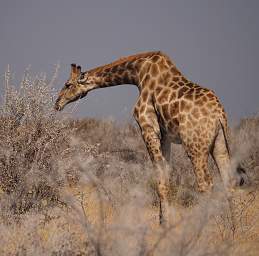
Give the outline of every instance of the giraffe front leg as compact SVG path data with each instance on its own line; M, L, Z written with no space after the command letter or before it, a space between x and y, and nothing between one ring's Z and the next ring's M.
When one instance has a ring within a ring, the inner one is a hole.
M162 153L161 146L161 144L159 136L154 130L152 127L147 127L142 128L142 135L145 142L151 159L158 174L158 185L159 207L159 223L161 224L165 224L168 220L169 215L168 217L169 206L168 202L169 186L169 166Z
M169 203L168 199L169 195L169 182L168 171L168 167L164 167L158 166L157 170L158 170L159 175L158 186L159 206L159 221L160 225L163 225L168 223L169 217Z
M165 223L168 219L168 213L169 209L168 204L169 178L169 170L167 162L164 157L162 152L161 145L161 133L156 112L153 106L151 98L148 98L146 103L141 96L138 101L134 110L134 115L135 119L140 127L142 136L147 148L150 157L154 167L158 175L158 179L157 186L159 201L159 220L160 224Z

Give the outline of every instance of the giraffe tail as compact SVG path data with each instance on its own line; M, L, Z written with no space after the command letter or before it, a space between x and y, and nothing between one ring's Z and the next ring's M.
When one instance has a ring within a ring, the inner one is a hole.
M225 121L223 125L223 123L220 118L219 120L223 134L224 138L227 151L229 157L230 159L230 149L228 141L227 132L227 128L228 130L227 125L227 124Z
M244 186L242 185L248 184L250 183L247 175L246 172L239 163L236 169L236 171L239 177L239 186ZM231 156L231 154L228 139L228 131L227 122L222 122L222 121L220 118L219 120L223 134L227 151L230 160Z

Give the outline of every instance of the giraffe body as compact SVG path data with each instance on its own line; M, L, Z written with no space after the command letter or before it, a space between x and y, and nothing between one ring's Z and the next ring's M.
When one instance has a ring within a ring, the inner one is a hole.
M211 176L208 170L208 156L211 153L220 171L225 187L229 186L231 177L230 168L230 160L227 144L227 118L223 107L213 91L202 87L186 79L167 56L160 52L149 52L126 57L118 60L110 64L99 67L82 73L80 67L72 66L71 75L64 88L62 89L56 102L56 109L61 110L66 104L84 96L90 91L99 88L113 86L121 84L135 84L139 90L139 97L134 108L134 116L141 130L141 133L152 161L158 170L159 176L158 192L161 200L160 215L163 216L163 202L166 202L168 182L168 173L164 171L167 167L167 162L170 157L170 142L182 143L193 164L197 181L199 192L207 191L213 184Z

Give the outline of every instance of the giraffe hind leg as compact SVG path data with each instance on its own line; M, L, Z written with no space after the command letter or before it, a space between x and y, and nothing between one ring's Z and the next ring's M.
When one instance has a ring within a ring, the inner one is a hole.
M212 177L211 176L208 169L208 153L206 152L204 152L199 155L200 156L194 155L191 158L194 168L195 174L196 174L198 189L199 192L205 192L209 190L210 190L213 185Z
M190 158L193 165L198 187L198 191L201 192L205 192L211 189L213 185L213 181L209 171L208 168L208 152L209 151L205 150L198 152L192 148L190 147L186 147L186 149L187 153Z
M207 183L208 187L211 187L209 188L213 187L213 180L208 168L208 163L205 164L207 165L205 169L204 168L205 176L205 180Z

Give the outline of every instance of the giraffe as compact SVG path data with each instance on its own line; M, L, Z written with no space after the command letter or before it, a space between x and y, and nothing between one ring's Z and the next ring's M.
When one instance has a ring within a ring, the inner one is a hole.
M230 155L227 141L228 137L228 130L227 117L223 107L218 98L213 91L190 81L181 73L167 55L158 50L124 57L106 65L82 72L81 67L71 63L71 72L69 78L60 92L55 104L55 109L59 111L63 109L65 105L78 99L85 97L90 90L124 84L132 84L138 86L139 96L134 108L134 117L140 128L143 139L154 167L158 170L158 194L160 201L159 219L161 224L165 221L168 204L168 163L171 153L171 143L181 143L190 159L193 165L197 183L198 191L202 192L209 191L213 185L213 181L208 169L208 156L211 154L220 172L224 186L228 188L233 186L233 176L230 170Z

